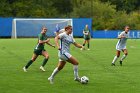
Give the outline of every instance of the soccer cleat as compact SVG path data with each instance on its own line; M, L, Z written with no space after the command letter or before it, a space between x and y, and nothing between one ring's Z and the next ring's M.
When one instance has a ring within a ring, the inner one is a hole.
M27 70L24 66L23 68L23 71L26 72L27 72Z
M82 50L83 50L83 48L79 49Z
M122 66L122 61L120 61L120 66Z
M115 63L112 63L111 66L115 66Z
M50 77L48 79L50 82L50 84L53 84L53 79L54 78Z
M41 69L44 73L46 71L43 66L40 66L40 71Z
M73 81L77 81L80 82L82 80L78 77L73 79L75 80Z

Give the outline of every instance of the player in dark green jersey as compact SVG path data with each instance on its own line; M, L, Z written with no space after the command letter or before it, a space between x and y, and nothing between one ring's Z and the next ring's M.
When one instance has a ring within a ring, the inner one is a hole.
M87 48L88 46L88 50L91 50L89 48L89 44L91 36L90 35L90 31L88 27L88 25L86 25L83 31L84 36L84 40L83 47L85 46L86 42L88 43ZM83 50L83 48L80 49Z
M40 65L40 70L45 71L44 67L46 64L49 58L49 55L45 49L44 50L44 45L47 44L53 47L55 47L55 46L49 43L50 39L48 39L46 35L47 29L46 27L42 27L42 31L41 32L38 36L38 42L34 50L33 56L32 57L30 61L29 59L29 61L23 68L24 72L27 72L28 67L34 62L39 55L43 55L45 57L41 66Z

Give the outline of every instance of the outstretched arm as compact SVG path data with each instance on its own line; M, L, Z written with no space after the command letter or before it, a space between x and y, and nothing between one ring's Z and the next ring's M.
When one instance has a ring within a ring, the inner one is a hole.
M49 39L45 40L39 40L39 44L43 44L49 42L51 40Z
M119 38L117 39L125 38L127 38L123 35L121 35L117 37Z
M61 37L57 36L55 38L55 43L58 49L59 50L60 50L59 43L58 42L60 38Z
M49 42L46 42L46 44L50 45L50 46L55 48L55 45L50 44Z
M73 43L76 47L80 48L84 48L82 45L75 42Z

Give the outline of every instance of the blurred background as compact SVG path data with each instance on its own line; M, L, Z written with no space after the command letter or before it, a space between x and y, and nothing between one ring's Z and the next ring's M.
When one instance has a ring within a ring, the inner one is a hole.
M140 26L140 0L0 0L0 37L11 37L12 29L12 23L14 18L69 18L74 19L74 18L78 19L85 18L91 19L92 23L90 24L89 22L90 27L94 32L92 36L92 37L97 38L116 38L116 34L123 30L124 26L129 25L131 28L132 32L130 33L130 37L133 38L140 38L140 32L139 34ZM76 35L74 34L76 36L81 37L82 35L80 29L77 30L77 28L82 26L77 26L75 30ZM88 23L83 23L82 28L86 24ZM111 36L115 35L114 37ZM76 34L79 33L79 35Z

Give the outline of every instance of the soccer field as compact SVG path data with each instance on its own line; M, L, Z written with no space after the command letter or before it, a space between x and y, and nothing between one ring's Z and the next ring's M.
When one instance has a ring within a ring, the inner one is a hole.
M73 72L73 67L71 64L67 63L63 70L58 73L55 78L54 83L52 86L47 79L50 75L55 67L57 66L58 60L57 53L57 49L51 47L45 44L45 48L49 54L50 58L46 66L45 65L46 72L42 72L38 69L42 63L43 57L39 56L37 60L30 66L27 73L23 72L22 68L26 64L28 60L30 60L35 46L37 43L37 38L34 39L0 39L0 93L140 93L140 62L138 58L140 57L140 39L134 40L136 39L128 39L127 43L128 55L126 59L124 61L123 66L119 66L119 59L116 63L116 66L111 66L111 63L116 53L115 46L117 42L117 39L92 39L90 45L91 49L90 51L86 50L81 51L81 50L71 45L71 54L77 58L79 62L79 75L82 76L86 75L85 76L89 77L89 83L87 84L81 84L78 82L74 81ZM76 39L76 43L77 42L82 44L83 40L84 39ZM54 43L54 39L52 38L50 43Z

